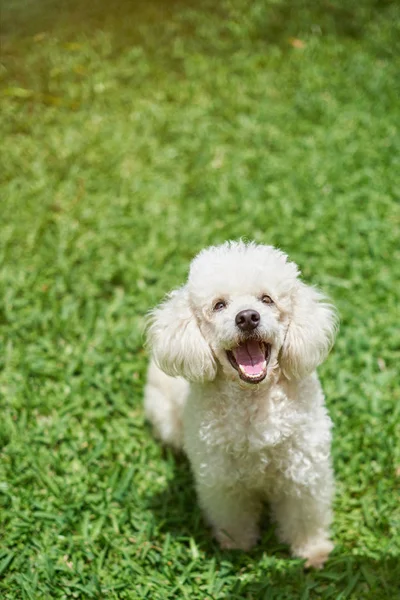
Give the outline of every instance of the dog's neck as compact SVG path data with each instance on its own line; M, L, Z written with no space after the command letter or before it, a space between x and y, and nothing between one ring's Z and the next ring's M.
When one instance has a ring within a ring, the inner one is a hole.
M220 368L214 380L205 384L200 384L207 386L211 394L215 393L220 399L225 398L231 402L234 400L244 403L249 402L253 403L259 399L264 399L270 395L273 389L287 381L278 366L269 370L266 378L261 382L257 384L247 383L241 380L236 373L233 377L229 377Z

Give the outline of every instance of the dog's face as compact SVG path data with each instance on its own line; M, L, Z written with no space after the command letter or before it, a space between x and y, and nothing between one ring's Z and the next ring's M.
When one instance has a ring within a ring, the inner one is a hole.
M286 322L286 313L281 312L278 302L273 300L272 296L264 291L253 290L243 294L234 292L215 295L212 301L196 307L195 311L199 316L199 328L226 376L230 379L240 378L247 383L259 383L267 377L268 366L273 366L276 362L279 350L282 346Z
M297 276L296 266L286 263L279 251L258 247L240 247L220 252L207 250L198 257L192 265L188 283L189 302L195 315L201 332L210 347L224 374L230 379L240 379L251 384L259 383L265 379L269 370L276 365L287 327L290 304L290 291Z
M259 384L267 380L270 374L280 368L288 378L300 378L311 372L323 360L332 342L335 325L334 313L318 292L302 283L298 278L299 273L296 265L288 261L286 255L271 247L239 242L226 244L204 250L192 262L187 285L172 294L168 300L152 313L149 335L155 360L164 371L172 375L180 375L191 381L210 381L218 373L231 380L243 381L249 384Z

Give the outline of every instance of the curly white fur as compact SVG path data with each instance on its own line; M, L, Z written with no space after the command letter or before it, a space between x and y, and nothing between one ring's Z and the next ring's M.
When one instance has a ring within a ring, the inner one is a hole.
M333 477L330 455L331 422L324 405L324 397L315 369L324 360L332 344L336 327L335 311L319 292L300 281L298 268L284 253L272 247L241 242L228 242L220 246L205 249L193 260L186 285L171 294L163 304L151 313L148 335L153 357L149 370L145 396L145 410L158 435L164 442L185 450L194 473L199 500L206 517L222 547L248 549L257 542L262 501L270 502L281 540L289 544L294 555L305 558L307 566L322 567L333 546L329 538ZM259 383L243 381L226 352L248 342L249 337L268 344L269 352L265 378ZM249 333L241 331L235 321L237 313L250 309L258 312L260 321L256 329ZM217 301L225 302L224 307L214 310ZM267 304L262 301L266 295L273 301Z

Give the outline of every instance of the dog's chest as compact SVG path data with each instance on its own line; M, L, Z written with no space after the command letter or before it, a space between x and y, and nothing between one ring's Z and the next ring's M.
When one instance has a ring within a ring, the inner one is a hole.
M291 435L294 425L293 408L285 393L281 389L277 389L268 396L260 398L256 395L236 398L223 398L219 404L215 403L203 413L200 425L200 437L209 446L222 449L233 457L238 456L243 461L247 455L252 460L256 459L254 454L258 454L261 461L268 461L272 450Z

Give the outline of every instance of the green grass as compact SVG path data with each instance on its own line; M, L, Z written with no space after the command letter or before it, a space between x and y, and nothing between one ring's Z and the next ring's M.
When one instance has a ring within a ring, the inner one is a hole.
M398 372L400 356L399 316L400 288L399 102L400 8L395 2L320 0L203 0L149 1L7 0L2 9L1 125L2 183L1 198L0 505L0 596L5 599L91 598L130 599L271 599L394 600L400 579L399 450L400 394ZM334 527L335 551L323 572L304 572L301 561L293 560L268 526L259 547L250 553L221 552L202 523L187 462L159 448L143 418L142 397L147 359L143 346L143 315L170 289L184 280L191 257L204 246L242 236L282 247L301 266L306 280L322 287L338 306L342 326L334 351L320 371L335 429L333 449L337 483Z

